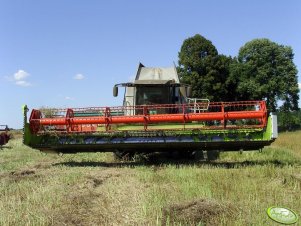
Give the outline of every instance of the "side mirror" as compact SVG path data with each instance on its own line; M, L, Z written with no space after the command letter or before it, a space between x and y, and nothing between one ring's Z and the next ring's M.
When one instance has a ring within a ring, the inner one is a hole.
M187 97L191 97L192 95L192 90L191 86L188 86L187 89Z
M118 88L119 87L115 86L113 88L113 96L116 97L118 96Z
M180 88L180 92L183 97L186 97L186 87L182 86Z

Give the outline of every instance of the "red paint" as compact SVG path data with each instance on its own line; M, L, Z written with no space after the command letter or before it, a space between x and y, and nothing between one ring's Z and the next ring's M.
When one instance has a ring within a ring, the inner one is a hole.
M249 101L247 102L232 102L210 103L208 111L197 113L182 113L160 114L149 114L150 111L155 110L159 112L168 109L171 113L174 110L185 109L186 112L194 106L192 105L160 105L138 106L134 109L125 109L125 107L99 108L99 112L103 112L103 116L90 116L74 117L74 109L67 109L65 117L43 118L41 112L38 110L32 110L29 122L30 122L30 127L32 132L35 133L39 132L43 126L57 126L59 127L66 126L66 132L80 131L95 131L98 123L105 125L106 130L110 130L112 124L143 124L146 131L148 123L163 123L170 122L187 123L195 121L221 121L224 128L227 128L226 124L228 120L256 119L261 123L256 125L256 127L264 127L266 124L267 115L266 106L264 101ZM118 110L129 110L140 111L140 114L131 116L115 116L110 113ZM243 110L247 108L254 108L251 110Z

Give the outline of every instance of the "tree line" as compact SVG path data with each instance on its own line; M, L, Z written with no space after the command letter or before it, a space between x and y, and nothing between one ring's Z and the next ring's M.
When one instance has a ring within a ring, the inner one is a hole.
M219 53L212 42L199 34L189 38L184 41L178 54L179 59L177 69L181 82L192 85L192 97L207 98L211 101L235 101L258 100L265 100L269 111L272 112L278 112L279 118L279 125L286 130L301 127L301 117L300 110L298 106L299 96L299 91L297 75L297 68L293 61L294 55L291 47L282 45L265 38L261 39L255 39L248 42L243 46L239 50L238 56L227 56Z

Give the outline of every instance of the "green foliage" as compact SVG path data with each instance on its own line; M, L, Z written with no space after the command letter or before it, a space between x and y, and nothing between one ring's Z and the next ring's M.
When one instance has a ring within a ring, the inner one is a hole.
M301 111L295 111L289 112L291 111L286 111L282 110L277 113L278 117L278 129L281 131L289 131L299 129L301 128Z
M277 103L282 102L281 110L290 111L298 110L299 90L297 80L297 71L296 66L293 62L293 52L291 47L280 45L267 39L255 39L247 43L240 49L238 57L233 58L219 54L213 43L202 36L198 34L185 40L179 53L179 64L178 71L181 81L192 86L192 97L207 98L213 101L259 100L266 99L269 111L276 111L278 108Z
M238 78L238 85L237 90L240 94L240 98L251 99L266 99L268 108L271 111L276 111L277 107L277 101L282 100L283 102L283 108L286 110L298 110L298 92L299 92L297 80L297 70L295 65L293 62L293 52L291 47L280 45L267 39L254 39L239 49L238 62L233 70L231 77L235 77Z
M228 100L224 98L226 97L230 98L232 89L229 93L228 85L232 85L227 80L229 72L229 66L232 62L232 58L223 55L219 55L214 45L209 40L198 34L193 37L186 39L183 44L179 53L179 64L178 71L181 81L184 83L190 84L192 87L192 96L200 98L207 98L213 101L217 101Z
M202 36L198 34L193 37L186 39L183 44L179 53L179 61L180 65L182 65L185 70L193 71L197 71L201 73L206 73L206 70L209 62L209 66L213 58L218 55L218 53L214 45L208 40Z

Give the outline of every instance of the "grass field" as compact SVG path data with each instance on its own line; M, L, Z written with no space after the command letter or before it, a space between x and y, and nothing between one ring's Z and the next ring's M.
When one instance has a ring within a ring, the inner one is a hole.
M0 150L0 225L232 225L278 225L266 215L266 209L271 206L284 206L295 210L300 217L301 211L301 131L296 132L282 133L275 143L270 147L265 148L262 152L222 153L219 160L212 162L166 161L158 159L155 164L137 161L131 162L116 162L111 153L98 153L67 155L47 155L22 145L20 135L15 134L15 138L10 141L7 148Z

